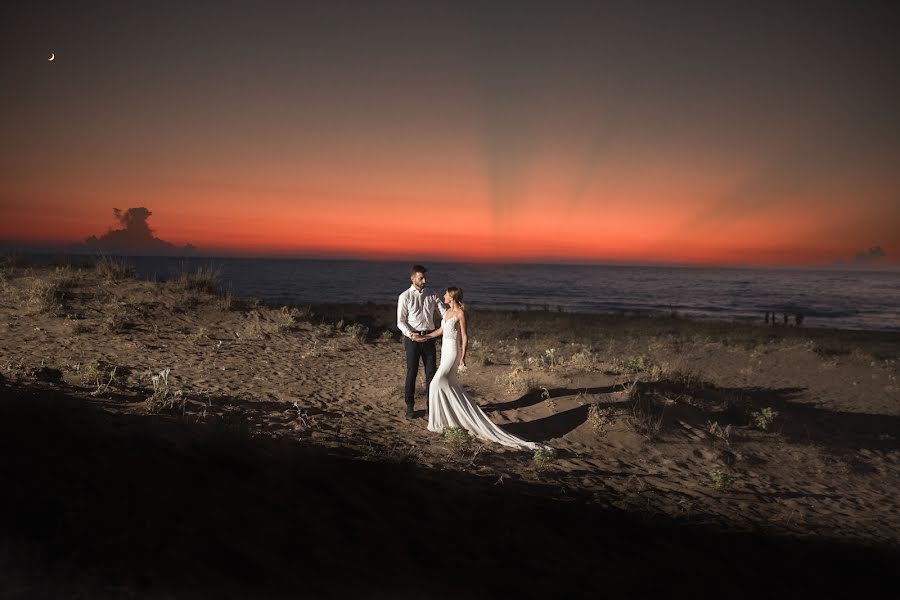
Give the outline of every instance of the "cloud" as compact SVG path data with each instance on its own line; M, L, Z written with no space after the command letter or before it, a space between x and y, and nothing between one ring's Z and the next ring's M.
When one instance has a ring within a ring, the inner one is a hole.
M869 265L877 261L886 256L885 251L879 246L875 246L866 251L860 251L852 258L851 263L855 265Z
M113 208L113 213L116 219L124 227L120 229L111 229L100 237L90 236L85 241L85 245L92 250L123 254L164 255L193 253L197 248L190 244L180 247L156 237L148 223L148 219L153 213L144 207L135 207L123 211L118 208Z

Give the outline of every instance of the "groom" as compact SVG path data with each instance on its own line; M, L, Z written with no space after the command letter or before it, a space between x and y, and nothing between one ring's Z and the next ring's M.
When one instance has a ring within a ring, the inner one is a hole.
M435 307L439 310L442 318L449 309L439 300L437 294L426 292L426 267L419 265L414 265L411 270L411 278L412 286L399 295L397 313L397 324L404 337L407 368L405 388L406 417L411 419L414 415L414 405L415 387L420 361L424 362L426 378L426 413L428 388L437 369L436 339L423 340L419 336L432 332L434 328Z

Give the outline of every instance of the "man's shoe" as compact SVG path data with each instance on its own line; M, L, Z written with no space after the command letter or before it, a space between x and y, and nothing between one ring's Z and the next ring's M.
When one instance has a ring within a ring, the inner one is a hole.
M405 415L407 419L413 419L414 417L414 412L413 408L407 406Z

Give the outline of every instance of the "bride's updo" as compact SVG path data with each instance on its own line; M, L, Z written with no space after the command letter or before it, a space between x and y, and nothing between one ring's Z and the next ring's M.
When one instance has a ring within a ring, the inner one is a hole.
M459 306L461 310L465 312L466 309L463 300L463 290L457 287L452 286L447 288L447 292L450 296Z

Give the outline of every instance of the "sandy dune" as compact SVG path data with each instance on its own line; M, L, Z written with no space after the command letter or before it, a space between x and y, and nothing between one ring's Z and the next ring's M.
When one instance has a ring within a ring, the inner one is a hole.
M462 449L427 431L422 400L412 422L402 416L403 347L391 325L393 306L276 308L207 293L201 277L168 282L116 279L94 269L5 268L0 283L0 388L4 393L2 422L6 513L25 511L5 527L7 587L26 595L82 589L113 595L265 588L277 596L306 581L310 597L341 597L352 590L394 597L503 596L515 589L551 595L581 588L633 593L728 589L752 567L796 591L834 589L835 577L859 590L888 577L900 540L900 481L898 363L900 335L817 331L666 319L570 315L550 312L472 313L473 346L464 383L494 420L516 435L555 447L557 456L543 467L529 454L477 443ZM480 571L494 582L479 592L445 582L441 565ZM716 566L702 573L685 570L693 561ZM726 557L723 548L740 548L737 563Z

